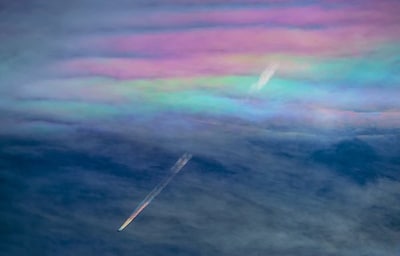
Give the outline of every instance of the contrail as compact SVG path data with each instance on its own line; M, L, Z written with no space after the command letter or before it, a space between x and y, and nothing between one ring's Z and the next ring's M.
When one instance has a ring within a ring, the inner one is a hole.
M252 92L261 90L269 81L277 70L279 66L277 65L279 64L271 64L264 70L260 76L258 81L252 85L249 91L249 93L253 93Z
M277 70L279 66L278 64L270 64L270 65L265 68L265 69L261 74L257 82L251 85L250 89L248 91L247 95L243 101L243 103L248 103L251 97L254 92L259 91L268 83L274 74Z
M121 231L135 219L150 203L168 184L175 176L187 163L190 159L191 159L192 155L188 153L184 153L178 160L171 168L171 174L168 176L149 193L145 198L137 207L134 211L128 218L121 226L117 231Z

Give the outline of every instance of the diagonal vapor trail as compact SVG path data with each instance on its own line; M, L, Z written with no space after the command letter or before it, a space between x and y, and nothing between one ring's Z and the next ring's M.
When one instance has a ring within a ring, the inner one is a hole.
M151 202L168 184L175 176L187 163L192 157L192 155L188 153L184 153L178 160L171 168L171 174L168 176L152 190L136 208L133 212L126 220L121 226L117 231L121 231L133 221Z
M271 64L265 68L265 69L261 74L257 82L251 85L250 90L249 88L248 94L245 100L245 101L249 100L249 99L253 93L258 91L262 90L265 85L267 84L278 69L279 68L279 64L275 63L273 64Z
M253 84L250 89L250 92L258 91L262 89L269 81L277 70L279 66L278 64L271 64L263 71L258 80L257 83Z

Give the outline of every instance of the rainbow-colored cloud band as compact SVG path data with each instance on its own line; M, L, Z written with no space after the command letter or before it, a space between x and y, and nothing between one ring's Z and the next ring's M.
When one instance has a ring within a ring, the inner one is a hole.
M396 96L400 93L399 84L400 80L396 72L399 68L399 52L400 18L394 10L400 7L398 3L389 1L371 2L362 5L355 1L353 6L340 1L324 1L320 4L296 5L261 5L257 7L234 5L209 10L190 8L185 11L173 9L146 9L136 15L129 15L129 11L112 12L103 20L97 22L91 18L79 17L83 27L90 28L88 33L77 32L68 39L69 45L62 48L70 57L52 60L46 69L48 78L26 84L20 87L17 93L20 103L12 107L15 112L28 111L39 116L45 116L83 123L87 122L152 120L172 113L191 123L200 116L204 119L232 118L239 120L300 126L350 127L355 126L394 128L400 124L399 111L400 104ZM267 85L247 100L250 88L267 65L278 63L279 68Z

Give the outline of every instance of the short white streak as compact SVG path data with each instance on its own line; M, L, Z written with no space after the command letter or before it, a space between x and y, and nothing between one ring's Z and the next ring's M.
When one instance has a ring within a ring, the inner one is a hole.
M260 76L258 81L252 85L250 89L250 93L252 93L256 91L260 91L270 80L274 74L277 70L279 66L278 64L271 64L264 70Z

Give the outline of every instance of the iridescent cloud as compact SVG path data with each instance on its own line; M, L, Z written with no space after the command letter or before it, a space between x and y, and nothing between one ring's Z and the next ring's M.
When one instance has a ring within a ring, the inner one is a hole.
M30 112L37 116L46 116L80 122L102 122L106 120L135 122L139 119L154 123L157 118L170 114L180 115L186 124L200 120L207 123L218 123L218 119L229 118L233 120L271 124L283 124L294 129L299 126L342 127L363 126L396 127L400 105L394 95L398 95L400 79L396 74L400 59L398 46L400 31L400 19L396 11L400 6L394 1L381 1L353 2L325 0L317 4L311 2L294 4L290 1L257 2L255 6L250 3L229 5L216 1L198 3L193 7L145 9L139 12L124 10L108 11L102 20L92 15L81 15L64 26L75 32L64 41L57 43L61 59L57 57L43 64L47 77L26 83L14 91L14 98L3 106L10 107L16 112ZM266 66L271 63L279 63L279 68L266 87L254 94L250 101L243 100ZM206 9L207 3L215 7Z

